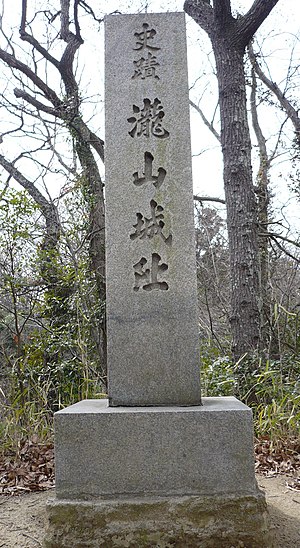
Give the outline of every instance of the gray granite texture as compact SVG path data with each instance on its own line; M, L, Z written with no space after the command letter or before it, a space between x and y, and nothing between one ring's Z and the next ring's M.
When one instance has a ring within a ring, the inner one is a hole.
M85 400L56 413L55 424L56 495L58 499L68 499L89 500L95 498L105 498L141 496L225 495L243 496L256 495L257 489L254 472L252 414L249 408L233 397L218 398L203 398L203 406L177 407L108 407L108 400Z
M112 406L175 405L200 405L199 353L196 275L189 116L185 29L184 13L167 14L113 15L106 18L105 104L106 110L105 151L107 300L108 360L109 399Z

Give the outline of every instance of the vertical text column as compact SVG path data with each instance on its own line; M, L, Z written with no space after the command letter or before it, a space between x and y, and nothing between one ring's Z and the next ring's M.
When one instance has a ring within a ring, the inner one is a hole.
M106 94L105 98L106 118L105 156L106 206L108 366L110 405L191 405L200 403L199 357L192 185L187 70L184 13L113 16L106 17Z

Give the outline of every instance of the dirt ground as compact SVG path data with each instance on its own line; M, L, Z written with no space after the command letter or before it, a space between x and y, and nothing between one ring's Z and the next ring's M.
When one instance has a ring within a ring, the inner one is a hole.
M53 491L49 490L45 492L25 494L19 497L4 495L0 496L0 548L37 548L43 546L43 538L46 525L46 515L45 508L47 499L54 495ZM266 492L270 515L271 526L274 531L275 540L275 548L300 548L300 491L290 489L286 484L291 482L291 477L279 476L269 478L257 475L258 485Z

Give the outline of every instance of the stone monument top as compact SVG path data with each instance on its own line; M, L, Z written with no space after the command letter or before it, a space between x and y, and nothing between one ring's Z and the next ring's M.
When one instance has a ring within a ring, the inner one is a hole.
M167 14L111 15L106 18L106 127L105 132L107 288L108 370L109 399L112 406L184 405L200 405L199 345L198 333L196 271L190 138L185 27L184 13Z

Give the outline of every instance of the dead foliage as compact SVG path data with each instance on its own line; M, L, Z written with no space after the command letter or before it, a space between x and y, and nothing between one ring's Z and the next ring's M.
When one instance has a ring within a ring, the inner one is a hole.
M31 439L22 441L16 454L11 455L0 456L0 494L19 494L23 492L42 491L54 487L54 456L53 445L51 442L45 443L39 443L37 437Z
M255 466L256 472L269 477L280 474L284 474L291 476L291 480L287 482L287 487L294 490L300 490L300 479L299 475L300 467L300 439L298 438L280 439L272 442L269 438L260 438L255 441Z

